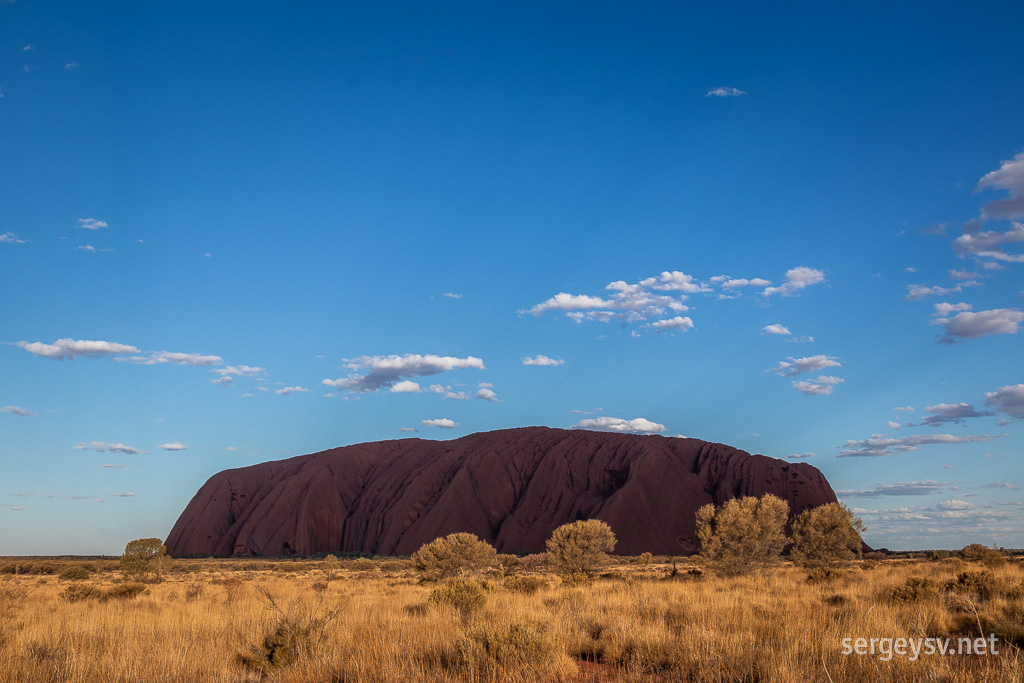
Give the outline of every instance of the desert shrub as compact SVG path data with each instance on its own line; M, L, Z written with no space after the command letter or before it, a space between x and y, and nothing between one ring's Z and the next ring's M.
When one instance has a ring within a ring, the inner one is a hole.
M469 533L454 533L425 544L411 556L413 567L427 580L440 580L465 574L491 565L495 562L496 552L493 547Z
M107 600L113 599L120 600L129 600L137 597L148 590L145 584L136 582L127 582L113 586L105 592L102 599Z
M313 605L300 601L294 601L285 608L281 607L269 590L261 586L257 588L260 602L276 616L269 625L263 638L257 643L249 645L246 650L236 657L239 663L265 677L301 659L318 653L323 647L328 627L338 617L345 603L329 606L325 603L323 593Z
M127 575L140 580L154 574L157 581L162 581L166 548L160 539L153 538L131 540L126 546L125 550L120 559L120 567Z
M592 576L598 568L608 562L608 554L614 549L616 542L615 536L608 524L600 520L590 519L563 525L554 530L546 545L548 558L558 574L564 578Z
M512 554L497 554L496 561L493 570L498 576L506 577L514 575L519 570L521 563L520 558Z
M508 590L529 595L536 593L540 589L549 586L548 581L539 576L531 575L515 575L504 578L503 584Z
M103 599L104 593L102 590L91 584L76 583L68 586L59 596L68 602L74 603L92 599Z
M708 503L697 511L697 532L701 547L700 556L704 562L718 573L729 576L743 574L777 562L787 539L784 533L784 525L788 516L789 507L787 502L772 494L766 494L760 498L750 497L729 499L720 509Z
M953 579L948 580L942 587L948 592L971 595L982 601L990 600L999 590L998 579L990 572L984 571L982 572L961 572Z
M382 572L391 573L403 572L412 568L413 566L410 560L393 559L389 560L383 560L376 563L376 565Z
M354 571L362 573L374 571L378 566L369 558L360 557L353 560L349 563L350 568Z
M480 680L558 680L573 672L575 667L562 652L552 637L541 627L532 623L521 622L506 624L486 623L470 630L458 640L459 659L467 671L467 679Z
M972 543L961 549L958 553L959 556L966 561L981 561L990 549L985 545L978 543Z
M62 571L58 578L67 581L77 581L86 580L90 578L92 574L89 570L81 566L75 565L69 567Z
M947 558L951 555L950 551L941 549L932 551L928 555L928 559L935 561L939 561L943 560Z
M461 579L450 579L443 582L430 592L430 596L427 600L430 604L438 606L444 605L456 608L463 617L467 618L483 607L488 599L482 587L478 582Z
M812 584L827 583L841 578L847 574L843 570L827 567L819 566L813 568L809 573L806 580Z
M456 578L452 578L444 581L431 591L428 600L430 604L437 606L447 606L455 608L466 619L485 605L486 599L485 591L479 582Z
M937 596L939 587L937 582L927 577L909 577L902 585L894 586L889 590L888 595L890 601L900 603L898 602L914 603L933 598Z
M186 589L185 596L186 602L194 602L202 597L204 590L204 586L200 583L189 583Z
M805 511L796 517L792 524L791 538L793 545L791 552L794 562L810 568L819 567L832 568L845 561L851 560L861 554L862 541L860 536L866 529L862 521L854 516L852 510L839 503L829 503Z
M638 564L645 566L652 564L654 557L652 553L648 552L645 552L641 554L636 558L637 565Z
M226 603L230 605L236 602L244 592L245 584L239 577L230 577L223 580L222 587L224 590Z
M867 560L878 561L884 560L888 556L884 553L875 551L871 551L863 554L863 558Z
M990 569L996 569L1005 566L1007 563L1007 559L1004 553L998 550L993 549L989 549L989 552L984 555L982 562L984 566Z

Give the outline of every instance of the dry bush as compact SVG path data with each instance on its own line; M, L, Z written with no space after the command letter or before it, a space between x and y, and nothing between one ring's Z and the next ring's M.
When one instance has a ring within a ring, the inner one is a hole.
M104 593L102 599L105 600L132 600L149 590L145 584L137 582L127 582L113 586Z
M576 673L576 667L560 649L552 637L542 626L528 622L516 622L505 624L482 624L466 632L458 641L459 660L466 678L487 681L506 681L510 680L549 681L567 677Z
M93 585L81 583L77 583L68 586L61 594L61 597L68 602L72 603L95 599L98 600L104 597L105 592Z
M76 565L65 568L60 574L58 578L67 581L76 581L87 580L92 576L92 572L87 568L77 565Z
M457 610L465 620L483 607L487 600L484 589L479 582L453 578L446 580L432 590L427 601L432 605L452 607Z
M540 576L532 575L513 575L504 579L503 586L511 591L531 595L535 593L542 588L546 588L550 585L548 581Z
M557 573L565 579L576 581L590 577L602 566L608 563L609 559L608 553L612 552L617 541L613 532L607 523L596 519L587 519L563 525L554 530L546 545L548 560Z
M701 549L700 556L707 565L723 576L737 576L777 563L786 541L784 526L789 513L789 503L772 494L766 494L760 498L748 497L729 499L720 509L710 504L702 506L697 513L697 531Z
M936 598L938 594L939 586L937 582L927 577L908 577L902 585L894 586L889 590L888 597L892 602L915 603Z
M470 533L454 533L425 544L411 556L413 566L425 580L441 580L469 573L492 565L496 559L496 552L493 547Z

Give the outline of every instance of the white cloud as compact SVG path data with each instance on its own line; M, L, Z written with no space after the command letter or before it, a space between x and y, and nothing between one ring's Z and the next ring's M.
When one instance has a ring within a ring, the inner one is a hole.
M19 238L14 232L8 232L0 235L0 243L22 244L26 243L26 240Z
M103 468L120 469L124 469L125 467L124 465L116 464L111 464L107 463L109 464L104 464L100 467Z
M1018 332L1020 322L1024 319L1024 312L1017 309L994 309L985 311L971 312L962 312L951 318L938 318L931 323L944 326L945 337L944 341L951 342L956 340L952 338L970 339L997 334L1014 334Z
M143 452L136 448L128 446L122 443L107 443L95 441L86 443L80 443L73 447L77 450L90 450L103 453L140 454Z
M450 388L443 385L437 384L433 384L429 386L429 391L436 393L446 393Z
M485 384L481 384L475 396L478 399L494 402L502 402L497 397L496 393L490 388L493 385Z
M746 92L733 87L721 86L709 90L704 97L735 97L747 94Z
M925 287L927 286L913 284L907 286L908 293L904 299L908 301L915 301L920 300L927 296L934 295L943 296L952 293L961 293L964 287L980 286L980 283L972 280L961 283L951 288L947 288L939 286Z
M232 446L227 446L225 450L228 452L236 452L239 450L238 447Z
M276 394L281 395L289 395L295 393L302 393L310 391L308 390L310 389L299 386L287 386L282 388L275 391Z
M781 285L777 287L768 287L761 292L766 297L778 293L784 296L793 296L803 289L812 285L821 283L825 281L825 275L823 271L803 266L788 270L785 276L785 282Z
M948 423L960 423L969 418L988 416L993 414L989 412L979 412L970 404L963 402L964 403L952 404L942 403L925 407L925 411L933 414L922 420L921 424L929 426L938 427Z
M692 276L679 271L663 271L659 276L647 278L637 283L641 286L660 291L680 291L689 294L711 291L708 287L697 282Z
M79 66L77 62L67 62L69 63L65 63L64 67L66 70L70 70L75 68Z
M78 220L79 228L90 230L97 230L109 227L107 221L99 220L92 218L80 218Z
M949 270L949 279L958 280L975 280L982 277L979 273L965 270L958 270L953 269Z
M945 302L934 304L934 309L933 316L940 317L948 316L950 313L968 311L972 310L972 305L967 303L959 303L953 304Z
M419 431L415 428L409 427L403 427L398 430L401 432L415 432Z
M788 459L794 460L799 459L804 459L817 456L815 452L806 452L801 454L793 454L785 456L787 460Z
M812 381L793 381L793 388L807 395L832 395L834 385L844 382L843 379L832 376L821 375Z
M994 392L986 392L986 399L985 404L1001 412L1020 418L1024 418L1024 384L1002 386Z
M771 335L791 335L791 332L788 327L780 324L771 324L762 328L764 334Z
M7 406L0 407L0 413L4 412L23 417L32 417L37 416L37 414L26 409L9 405Z
M167 451L183 451L188 449L188 447L180 442L170 442L157 446L161 449Z
M898 422L890 420L889 422L888 420L888 425L891 429L895 429L897 430L902 429L902 425Z
M446 418L437 419L421 420L421 425L452 429L460 426L460 423L454 422L453 420Z
M528 357L522 359L522 364L525 366L558 366L562 365L566 362L561 359L554 359L544 355L538 355L532 358Z
M322 380L322 384L349 391L367 393L391 386L402 379L433 375L452 370L466 368L485 369L482 359L470 356L465 358L431 355L408 354L401 356L397 355L383 356L362 356L348 361L346 365L350 370L368 369L369 373L362 375L352 374L345 378Z
M849 457L882 456L915 451L922 445L975 443L991 441L1003 435L957 436L946 434L936 435L915 435L896 438L884 438L880 435L873 435L870 439L858 440L850 440L845 443L842 450L836 457Z
M694 327L694 323L690 317L677 316L671 319L659 320L649 324L651 328L658 332L666 332L675 330L684 332Z
M228 376L223 376L221 377L210 380L212 384L213 383L222 386L231 386L234 381L232 377Z
M953 241L954 252L962 256L970 256L980 258L988 258L1004 262L1024 262L1024 254L1012 254L1003 249L1005 245L1024 242L1024 223L1013 223L1011 228L1004 232L990 231L966 232Z
M975 505L969 502L955 499L939 502L935 507L940 510L967 510L976 509Z
M137 347L113 342L93 340L76 340L69 338L65 338L56 340L52 345L40 342L31 342L19 341L15 345L35 355L58 360L71 359L78 357L101 357L141 352Z
M735 278L724 281L721 286L726 289L733 289L750 286L759 287L766 287L772 284L771 281L761 278L745 279L747 278Z
M915 412L915 409L911 406L907 406L894 408L895 411L906 412Z
M458 293L457 293L446 292L442 295L448 298L455 299L461 299L463 295Z
M455 391L448 390L445 395L445 399L467 400L470 398L469 395L462 391L455 392Z
M993 188L1007 191L1009 196L1003 199L992 201L984 205L983 210L984 216L1000 219L1010 219L1024 217L1024 152L1016 155L1013 159L1002 162L1000 168L987 174L980 179L977 189Z
M408 380L403 380L397 382L391 386L390 391L394 393L417 393L421 391L421 387L418 383Z
M837 490L835 494L844 498L919 495L930 495L941 493L948 483L931 480L917 481L901 482L890 484L876 484L871 489L863 490Z
M651 434L664 432L666 428L663 424L656 423L645 418L626 419L602 416L604 417L583 419L571 428L598 431L606 431L624 433Z
M154 365L168 363L190 366L206 367L219 364L224 361L220 356L189 353L160 351L132 357L125 359L129 362L142 365Z
M841 367L841 363L837 357L828 356L821 354L799 358L790 357L789 362L783 361L776 367L770 370L782 376L791 377L798 375L802 373L818 371L830 367Z
M237 376L252 377L256 376L260 373L264 372L265 368L242 365L238 366L227 366L223 368L218 368L211 371L215 373L224 376L232 375Z

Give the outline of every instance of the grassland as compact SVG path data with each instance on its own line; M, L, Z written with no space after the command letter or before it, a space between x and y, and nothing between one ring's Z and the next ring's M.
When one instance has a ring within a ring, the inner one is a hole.
M419 580L407 560L342 559L333 569L320 560L174 560L161 581L135 586L119 574L116 560L0 558L0 681L95 683L225 681L347 682L352 681L760 681L786 683L797 681L1023 681L1024 669L1024 561L1018 558L992 567L954 557L942 560L914 559L852 562L838 578L809 582L807 571L786 564L767 574L725 579L690 571L691 565L655 558L649 565L622 557L592 582L565 584L537 562L479 576L468 584L471 601ZM842 638L954 638L986 637L996 635L998 655L895 656L843 655Z

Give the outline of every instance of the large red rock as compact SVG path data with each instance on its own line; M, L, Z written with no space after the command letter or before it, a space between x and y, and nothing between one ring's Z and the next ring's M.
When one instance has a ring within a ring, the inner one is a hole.
M408 555L430 540L455 532L470 532L492 543L500 553L542 552L549 534L561 524L592 517L608 522L618 539L616 554L683 554L696 551L695 513L705 503L721 504L729 498L773 493L788 501L793 513L837 500L825 477L813 466L756 455L724 445L693 439L530 427L473 434L450 441L407 439L360 444L222 472L212 476L189 503L165 542L171 556L279 556L339 551L364 551L386 555Z

